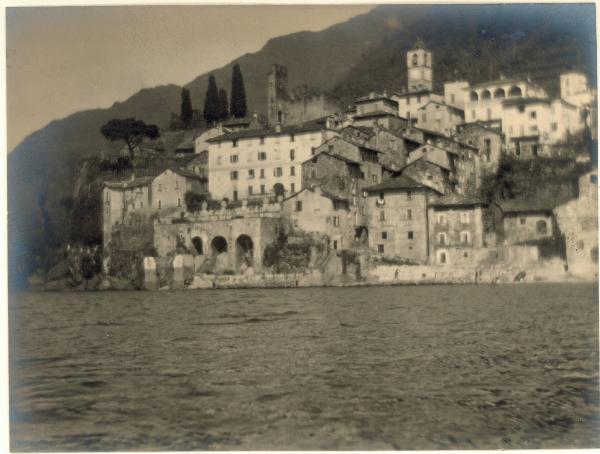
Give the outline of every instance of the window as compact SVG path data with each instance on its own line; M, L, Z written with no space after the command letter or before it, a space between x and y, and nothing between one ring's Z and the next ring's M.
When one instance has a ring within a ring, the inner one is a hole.
M179 197L178 200L177 206L180 207L181 207L181 200Z
M385 212L384 210L380 210L379 216L379 220L382 221L386 220L385 219Z
M230 162L233 163L237 163L239 159L238 155L231 155L230 158Z
M333 223L334 227L339 227L339 217L337 216L333 216Z
M295 211L302 211L303 207L302 205L302 201L296 201L295 207Z
M412 211L413 210L409 209L407 211L407 219L410 219L408 220L412 219Z
M283 174L282 168L280 167L276 167L278 168L274 168L274 172L273 173L275 177L281 177Z
M335 240L333 242L333 249L337 250L338 246L338 242L339 241Z
M248 195L253 195L253 188L252 186L248 186Z
M179 188L179 183L178 185L179 181L177 179L175 182L175 189L178 190Z
M468 252L464 252L463 255L464 258L468 258L469 256Z
M292 162L295 158L295 151L294 149L290 149L290 159Z
M445 214L438 214L437 217L437 224L442 225L446 224L446 218Z
M260 169L260 178L263 179L265 178L265 173L264 169Z
M237 180L238 178L238 171L231 171L230 174L230 179L233 180Z
M537 114L536 111L531 111L530 113L530 117L531 119L535 119L537 118Z
M526 218L520 218L519 221L520 221L520 225L525 225L526 223Z
M161 204L162 206L161 201L162 200L158 200L158 204L157 202L158 206L158 209L161 209Z
M236 201L238 200L238 192L239 191L235 190L233 192L233 200Z
M535 133L539 130L538 129L536 125L532 125L531 127L530 125L530 131L531 133Z
M438 243L441 245L446 245L446 234L444 233L439 233L438 236Z
M264 185L260 185L260 192L261 194L265 194L265 185L263 184Z
M470 233L467 231L462 231L460 234L460 240L462 244L466 244L470 243Z
M290 136L290 142L295 142L295 136L296 135L292 134Z
M441 252L440 254L439 252L439 262L442 263L446 263L446 254L445 252Z
M139 208L143 208L143 203L144 202L140 201L139 206Z
M552 122L554 123L551 123L551 130L554 132L558 130L558 126L556 122Z
M311 178L315 178L317 177L317 173L315 169L311 169L311 170L310 174Z
M330 144L328 146L328 152L331 152L329 153L333 152L334 147L332 146L334 145Z
M536 224L536 229L538 234L547 234L547 230L548 230L546 221L542 220L538 220Z
M315 155L316 150L315 147L311 147L311 155Z
M235 139L232 141L232 145L233 147L237 147L238 146L238 142L237 139Z
M254 169L249 169L248 172L248 179L254 179L255 177L255 173Z
M412 65L415 66L418 64L418 57L417 53L414 53L412 57Z
M461 212L460 217L460 222L464 224L469 224L470 222L470 217L468 212Z
M372 180L373 182L377 182L378 180L377 175L373 174L372 176Z
M406 194L407 200L412 200L412 193L411 191L407 191Z
M258 159L259 161L263 161L267 159L267 155L266 152L258 152Z
M378 247L378 253L379 253L383 254L384 252L384 246L383 244L379 244Z
M412 231L408 231L407 234L407 239L411 240L414 239L414 232Z
M265 141L265 138L264 137L260 137L260 144L263 145L264 145Z
M296 167L292 166L290 168L290 174L291 176L295 176L295 168Z
M385 196L384 192L379 192L379 200L383 201L385 200Z
M295 183L291 183L290 185L290 189L291 193L295 193Z
M382 240L386 240L388 239L387 232L383 231L381 233L381 238Z

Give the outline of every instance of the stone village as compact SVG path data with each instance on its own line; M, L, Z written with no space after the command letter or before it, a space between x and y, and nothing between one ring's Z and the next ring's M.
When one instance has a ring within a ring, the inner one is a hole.
M126 264L143 263L145 288L288 285L296 286L399 282L499 282L536 279L597 278L598 243L597 230L597 168L593 154L572 140L588 131L595 140L596 94L582 73L575 71L560 74L560 96L551 99L543 89L526 78L506 78L473 85L466 81L445 82L443 93L433 92L434 58L420 40L407 54L408 85L401 93L371 92L344 109L319 90L303 87L289 91L287 68L274 64L267 78L267 118L232 119L205 130L186 131L175 151L177 158L154 174L105 181L102 196L104 266L114 276ZM564 182L558 193L500 198L490 195L490 184L498 181L508 161L514 169L553 164L558 170L547 183L550 188ZM144 142L140 147L156 149L161 140ZM569 172L570 180L559 172Z

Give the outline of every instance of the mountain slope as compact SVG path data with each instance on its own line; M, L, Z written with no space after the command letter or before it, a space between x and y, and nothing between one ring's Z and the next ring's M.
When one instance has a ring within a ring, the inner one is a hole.
M503 73L528 72L551 85L562 69L580 64L595 78L594 5L513 5L508 6L414 5L379 6L368 13L319 32L302 32L272 39L258 52L238 58L244 77L249 109L266 112L266 77L271 65L275 63L288 65L290 87L302 84L318 86L347 102L371 89L401 89L405 83L405 53L420 36L434 52L434 76L437 88L446 80L462 77L474 82ZM97 155L101 149L118 145L107 143L99 133L100 125L113 118L135 117L165 127L170 113L179 111L180 87L169 85L140 91L130 98L109 108L84 111L53 122L26 138L8 157L9 195L9 238L14 254L27 253L35 246L40 250L50 237L56 245L64 242L69 232L70 212L62 200L71 195L74 180L81 159ZM209 74L204 74L189 83L194 108L201 108ZM231 63L214 71L219 86L230 90ZM15 231L22 242L15 246Z

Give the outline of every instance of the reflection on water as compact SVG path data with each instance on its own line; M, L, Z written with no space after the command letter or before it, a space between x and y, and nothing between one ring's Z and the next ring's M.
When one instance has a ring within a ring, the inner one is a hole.
M594 285L457 286L147 292L64 293L26 294L10 301L11 443L14 450L51 450L342 449L385 449L589 447L598 445L598 309Z

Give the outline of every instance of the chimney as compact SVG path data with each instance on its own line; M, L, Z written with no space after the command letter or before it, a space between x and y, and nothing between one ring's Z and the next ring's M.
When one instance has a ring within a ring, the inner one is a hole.
M387 92L385 89L383 92L383 96L387 98Z
M369 98L372 99L375 97L375 93L371 91L369 95Z
M254 119L258 119L258 114L255 110L252 115L252 116Z

